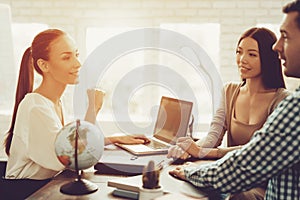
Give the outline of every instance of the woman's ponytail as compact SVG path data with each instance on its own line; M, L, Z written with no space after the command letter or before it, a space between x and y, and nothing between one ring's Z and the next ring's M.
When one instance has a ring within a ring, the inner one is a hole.
M31 45L31 47L27 48L23 55L21 63L18 82L16 94L15 99L15 104L11 124L4 143L5 147L5 151L8 156L9 154L10 148L12 141L17 113L19 105L27 93L32 92L33 88L34 78L34 69L39 74L43 76L43 73L39 67L37 63L38 59L42 59L47 60L49 59L50 43L62 35L65 35L66 33L60 30L56 29L48 29L36 35Z
M14 130L15 122L19 104L23 99L27 93L32 92L33 88L34 76L34 70L32 62L31 50L30 46L29 48L27 48L23 55L20 68L18 81L16 93L15 98L15 103L10 127L7 133L8 134L4 143L5 147L5 151L8 156L9 154L10 148L12 140Z

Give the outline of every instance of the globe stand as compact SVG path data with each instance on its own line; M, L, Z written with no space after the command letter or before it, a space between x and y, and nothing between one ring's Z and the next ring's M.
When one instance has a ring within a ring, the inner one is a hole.
M74 195L80 195L89 194L97 191L98 190L98 186L95 184L85 179L82 179L81 177L81 173L79 173L78 164L78 137L79 133L78 132L80 124L80 120L76 120L76 126L75 145L75 168L77 176L77 178L73 181L68 183L61 186L60 191L61 192L65 194Z
M74 195L80 195L89 194L94 192L98 190L98 186L95 184L91 182L84 179L75 179L75 180L62 186L61 185L60 192L61 192L65 194Z

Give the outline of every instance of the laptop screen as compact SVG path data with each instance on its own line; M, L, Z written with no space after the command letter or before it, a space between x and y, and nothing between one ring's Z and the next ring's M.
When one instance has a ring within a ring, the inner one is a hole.
M169 143L172 144L176 143L177 138L186 136L193 104L192 102L172 98L163 96L161 99L160 105L156 122L154 130L154 137Z

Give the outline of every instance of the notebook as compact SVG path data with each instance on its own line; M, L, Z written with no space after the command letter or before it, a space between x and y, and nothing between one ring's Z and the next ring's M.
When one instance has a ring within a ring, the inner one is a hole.
M167 158L166 155L161 154L149 156L138 156L134 155L115 146L109 145L109 147L106 147L99 161L94 167L96 174L103 174L124 175L129 176L142 174L144 167L148 164L150 160L154 161L156 166L160 168L165 165L170 163L173 160Z
M193 103L188 101L162 96L154 129L153 136L149 138L151 142L147 144L136 144L132 145L124 144L114 144L121 148L126 150L135 155L140 155L163 154L167 154L168 149L171 145L176 143L177 138L186 136L188 129Z

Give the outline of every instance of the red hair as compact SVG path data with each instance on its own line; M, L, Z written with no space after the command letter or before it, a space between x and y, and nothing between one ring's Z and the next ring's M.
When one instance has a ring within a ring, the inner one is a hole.
M58 38L58 37L66 34L62 31L57 29L48 29L36 35L32 43L31 47L27 48L24 53L22 59L20 67L19 75L16 93L15 98L15 103L10 127L7 133L7 136L4 142L6 155L9 155L10 148L13 136L14 129L18 108L21 101L22 101L26 94L32 92L33 88L34 78L34 69L42 76L42 72L37 63L37 60L40 59L49 60L49 53L51 45L51 42Z

